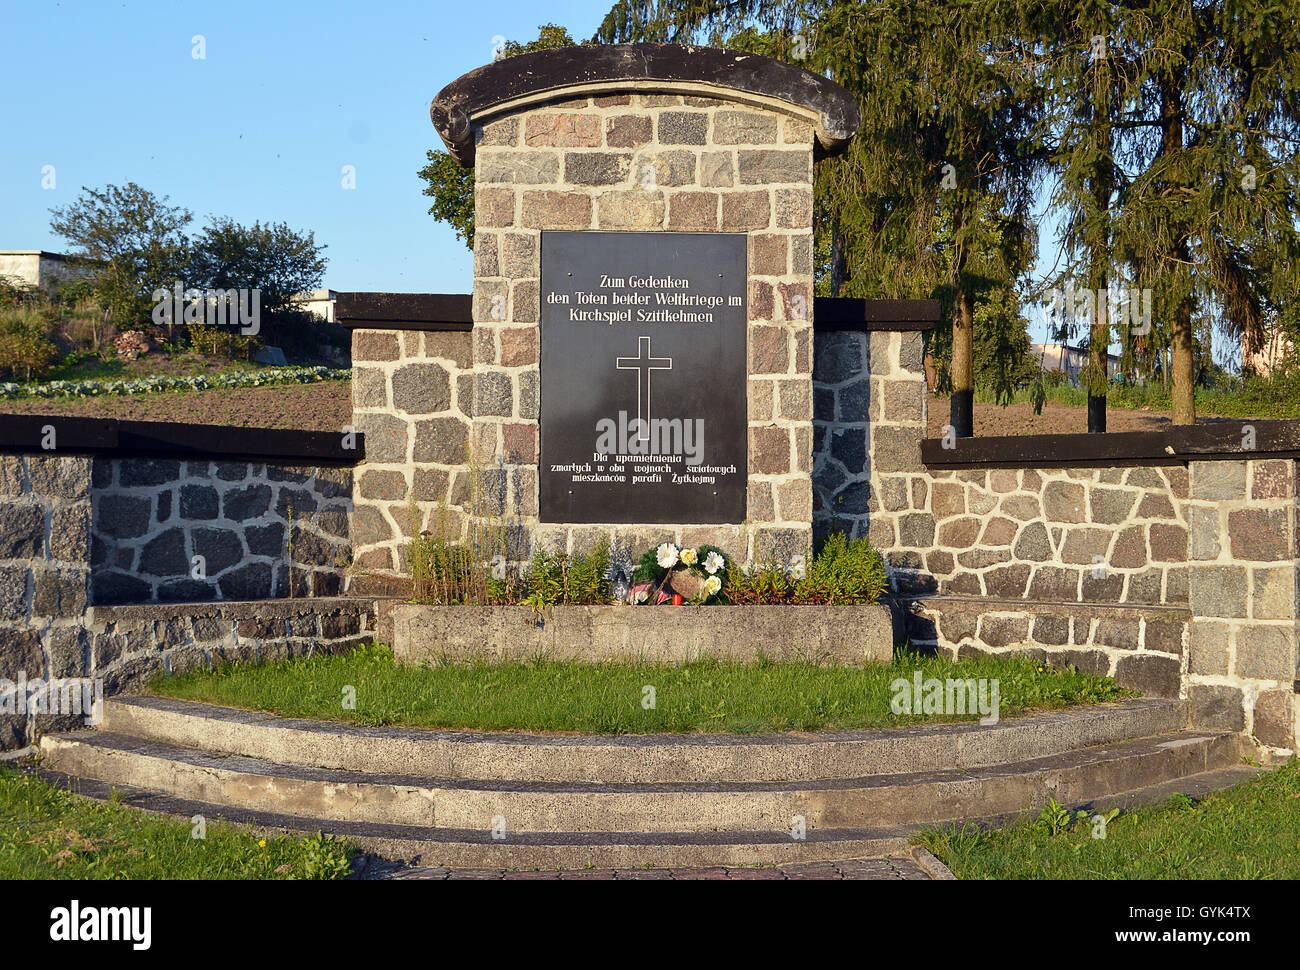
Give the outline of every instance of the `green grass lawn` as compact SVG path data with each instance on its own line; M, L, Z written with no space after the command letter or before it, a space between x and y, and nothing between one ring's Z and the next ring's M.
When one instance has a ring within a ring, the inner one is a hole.
M1011 828L981 832L972 827L935 829L924 833L921 842L962 879L1300 879L1300 760L1292 762L1197 802L1177 795L1164 805L1124 812L1105 826L1105 839L1093 838L1089 821L1077 822L1054 834L1042 820L1027 820Z
M349 872L351 849L346 842L328 837L262 837L231 825L209 821L203 839L195 838L193 824L146 813L120 804L106 804L82 798L12 768L0 768L0 879L340 879Z
M947 720L976 720L978 716L892 715L890 682L921 669L924 677L998 680L1001 718L1036 710L1097 703L1129 696L1108 679L1054 670L1027 660L986 658L958 663L900 653L893 664L859 668L799 663L733 663L708 660L689 664L537 662L475 663L399 668L386 646L362 647L344 657L323 656L259 666L235 664L154 681L152 691L172 697L298 717L376 725L403 725L433 728L622 734L711 732L736 734L890 727ZM355 688L355 709L344 709L345 688ZM647 686L654 688L654 708L643 706Z

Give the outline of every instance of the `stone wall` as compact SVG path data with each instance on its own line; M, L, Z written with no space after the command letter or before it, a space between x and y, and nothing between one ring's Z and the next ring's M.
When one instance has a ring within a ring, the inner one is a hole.
M376 638L378 618L386 608L371 598L323 597L310 599L230 603L95 606L62 625L43 628L46 655L43 664L38 652L13 651L13 639L6 639L0 652L0 690L13 691L20 678L31 688L34 681L69 678L90 681L101 696L141 691L159 673L177 674L208 667L222 661L265 662L318 653L343 653ZM0 712L0 750L22 749L45 733L78 729L85 725L84 715L19 712L11 695L5 714ZM11 636L0 626L0 637Z
M476 153L476 213L473 363L475 368L474 442L495 476L491 486L503 497L506 515L547 544L571 550L607 533L634 552L667 538L692 545L710 540L742 558L783 550L802 551L811 540L812 201L813 127L807 120L719 99L658 93L649 87L644 93L597 96L534 107L491 120L480 128ZM743 232L749 236L749 474L747 527L575 526L538 522L538 451L540 238L542 229Z
M92 461L91 601L97 604L173 601L262 599L278 596L329 596L341 593L351 558L349 523L352 501L352 469L336 467L308 467L239 461L192 461L96 457Z
M82 727L84 715L30 709L26 698L43 696L48 685L111 693L140 689L159 671L182 671L223 659L268 660L316 650L343 650L373 636L380 611L374 599L338 598L348 566L351 469L335 465L306 467L241 459L196 460L194 444L178 446L187 459L145 458L122 454L121 438L156 445L172 436L215 441L232 454L299 446L298 455L332 459L352 452L331 435L322 440L290 433L206 428L199 430L94 419L51 418L29 423L17 416L2 430L11 453L0 454L0 751L22 748L45 732ZM58 441L77 441L87 454L42 454L31 442L45 437L50 421L59 424ZM161 605L153 601L169 599L226 601ZM106 606L113 598L135 599L144 605ZM202 556L204 569L196 572L194 556Z
M901 580L914 589L928 584L939 593L1070 602L1187 605L1187 521L1188 471L1184 466L1138 467L953 470L928 472L929 501L925 511L903 516L897 542L889 548L900 563L924 567L922 575Z
M1295 695L1300 676L1297 598L1300 552L1296 539L1296 460L1265 458L1257 460L1190 461L1187 465L1053 469L1001 469L929 472L930 512L936 524L930 549L890 549L890 559L903 562L895 585L912 593L929 585L938 595L920 595L910 626L914 642L959 656L972 651L1029 651L1048 662L1108 676L1151 695L1184 697L1194 727L1242 731L1278 753L1298 750Z
M141 690L158 673L179 674L208 667L222 661L269 662L317 653L342 653L375 638L379 616L388 607L371 598L345 596L290 600L194 604L160 604L94 607L86 621L93 660L85 676L103 677L105 695Z
M895 540L884 547L898 592L921 597L909 629L914 644L939 648L956 657L975 652L1025 652L1056 666L1072 665L1082 672L1115 678L1119 684L1156 696L1180 696L1188 630L1187 520L1188 470L1183 466L1148 467L928 470L895 496L881 496L885 515L907 502L913 507L896 513L897 533L873 528L873 536Z
M1186 698L1193 727L1245 732L1276 753L1300 750L1296 697L1300 684L1300 546L1297 542L1297 460L1287 458L1224 459L1169 466L1081 469L1001 469L930 472L930 512L938 524L931 550L891 550L905 565L895 585L910 592L925 588L914 555L932 578L933 594L916 596L908 630L915 644L960 656L975 652L1029 652L1048 663L1108 676L1147 694Z
M1226 429L1221 445L1196 447L1229 452L1209 460L1167 458L1174 439L1146 442L1147 452L1060 466L1084 436L1059 436L1034 460L1009 445L984 444L976 461L930 441L933 467L921 459L927 407L918 333L818 333L814 376L817 531L839 529L868 537L886 558L893 594L910 609L905 626L912 645L958 657L985 652L1027 654L1048 663L1106 676L1151 695L1184 698L1195 727L1246 732L1275 753L1299 750L1296 693L1300 686L1300 476L1295 458L1243 453L1241 429ZM1271 431L1281 456L1293 450L1292 435Z
M1184 608L939 596L922 596L913 601L913 612L906 618L910 645L921 650L937 650L956 660L990 653L1026 656L1053 667L1072 667L1087 675L1113 677L1120 685L1133 688L1148 696L1182 697L1190 612Z

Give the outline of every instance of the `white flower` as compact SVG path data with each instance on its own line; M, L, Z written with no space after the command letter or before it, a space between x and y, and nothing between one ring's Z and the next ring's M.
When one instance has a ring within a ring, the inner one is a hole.
M710 575L715 574L725 566L725 559L715 550L709 552L704 562L704 568Z
M710 576L704 583L702 587L702 591L706 597L713 596L721 589L722 583L720 579L716 576Z
M673 543L663 543L657 549L657 562L660 567L666 569L670 569L677 565L679 558L679 549Z
M695 565L698 557L696 549L690 548L682 548L680 555L680 559L683 564L687 566Z
M645 603L649 598L649 591L645 589L640 589L635 594L635 601L638 603Z

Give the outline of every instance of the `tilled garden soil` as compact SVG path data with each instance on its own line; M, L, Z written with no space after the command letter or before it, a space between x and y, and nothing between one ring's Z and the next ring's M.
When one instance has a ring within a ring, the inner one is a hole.
M351 423L351 382L335 381L318 384L78 399L0 402L0 421L4 413L61 414L156 421L335 431ZM1041 415L1035 415L1030 404L1017 404L1006 406L975 404L975 431L977 436L1082 433L1087 429L1085 408L1046 405ZM1111 409L1108 413L1108 431L1158 430L1170 426L1169 412ZM940 437L949 418L948 398L931 397L929 403L929 436ZM1226 420L1209 415L1197 420Z
M1087 433L1087 408L1046 404L1040 416L1035 414L1030 404L1014 404L1004 407L993 404L976 403L974 407L974 429L976 437L1048 434ZM1107 432L1156 431L1172 426L1170 412L1120 409L1111 408L1107 413ZM941 437L950 415L948 398L932 396L929 401L928 433L929 437ZM1198 415L1197 421L1219 421L1232 419Z
M351 381L333 381L316 384L221 389L193 392L158 393L77 399L0 401L0 412L10 413L87 416L137 420L307 430L336 431L351 423Z

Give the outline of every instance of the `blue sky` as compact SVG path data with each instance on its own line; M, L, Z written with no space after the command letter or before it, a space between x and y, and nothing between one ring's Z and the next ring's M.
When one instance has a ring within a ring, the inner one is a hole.
M334 289L466 293L472 284L472 258L450 228L430 217L417 175L429 148L441 145L429 120L428 105L442 85L491 60L494 37L533 40L539 25L553 19L579 38L591 37L610 5L609 0L568 0L555 6L506 0L492 2L227 2L38 2L5 4L5 53L0 63L5 128L0 151L0 249L67 250L64 241L49 232L49 209L74 201L83 187L134 181L194 212L196 229L213 215L227 215L240 222L283 221L328 245L325 284ZM344 165L356 166L356 189L341 188ZM54 189L42 189L42 170L54 165ZM194 35L203 36L206 58L192 57Z
M7 37L14 40L0 61L0 85L7 130L0 156L0 249L67 249L49 230L49 209L72 202L84 187L134 181L194 212L196 229L216 214L241 222L282 221L328 245L325 285L337 290L467 292L472 284L472 259L449 227L432 219L417 174L430 147L441 146L428 117L429 102L444 84L491 59L496 38L531 41L541 23L554 20L580 39L592 36L611 0L570 0L552 5L503 0L489 4L374 0L368 4L267 0L260 2L39 2L11 4L5 15ZM1039 267L1050 266L1056 254L1050 223L1044 225ZM1031 310L1031 335L1041 341L1045 330L1042 313ZM355 190L342 188L343 166L355 166ZM42 188L44 166L54 166L54 189ZM195 59L195 35L202 37L204 58Z

